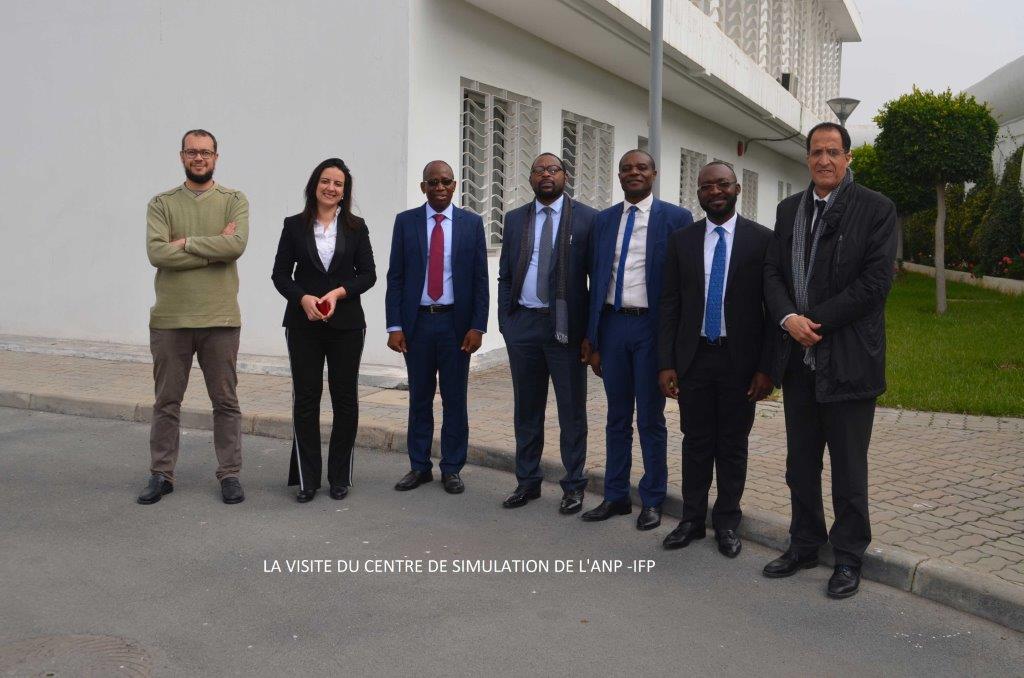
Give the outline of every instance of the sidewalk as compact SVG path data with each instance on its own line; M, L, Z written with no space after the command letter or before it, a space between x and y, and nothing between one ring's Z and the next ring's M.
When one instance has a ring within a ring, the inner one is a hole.
M878 409L870 454L871 504L874 538L865 563L865 576L1024 631L1024 420ZM147 364L0 350L0 406L148 422L152 400L151 366ZM789 497L784 478L785 438L781 402L759 404L751 439L742 533L748 538L780 549L787 540ZM509 470L513 468L512 390L507 365L473 372L470 385L471 462ZM290 439L291 379L282 376L241 373L238 388L245 432ZM398 453L405 451L407 392L360 385L360 446ZM590 507L603 477L605 396L599 380L591 375L588 386ZM680 504L680 435L677 405L668 403L670 489L665 512L678 515ZM185 427L210 429L209 404L200 372L194 369L181 419ZM558 432L552 396L546 431L545 471L549 481L559 478ZM827 515L831 519L827 453L823 477ZM634 440L634 488L642 468L638 441ZM638 548L657 548L649 536L638 536ZM282 444L282 483L286 469L287 444ZM146 451L140 449L140 474L144 475ZM434 402L439 425L440 400ZM330 411L325 388L324 412ZM510 475L508 491L516 485Z

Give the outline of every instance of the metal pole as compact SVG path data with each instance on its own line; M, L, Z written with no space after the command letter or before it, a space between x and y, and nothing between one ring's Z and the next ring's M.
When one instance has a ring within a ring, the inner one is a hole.
M664 13L663 0L651 0L651 41L650 45L651 65L649 109L649 152L659 169L661 165L662 93L663 55L663 19ZM653 185L653 194L656 198L660 197L660 176L656 176Z

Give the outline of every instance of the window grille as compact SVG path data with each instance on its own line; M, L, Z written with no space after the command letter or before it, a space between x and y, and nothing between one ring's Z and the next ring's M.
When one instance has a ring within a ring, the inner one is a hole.
M741 212L746 218L753 220L757 220L758 186L758 173L745 169L742 171Z
M706 161L708 155L684 148L680 148L680 173L679 204L691 211L695 220L703 218L704 214L697 199L697 188L699 171Z
M532 198L533 194L529 181L532 162L539 152L540 124L540 101L463 78L461 96L461 206L478 214L483 218L489 247L500 247L502 236L502 220L506 211Z
M783 181L779 179L778 184L778 191L777 195L778 195L777 199L780 203L786 196L785 192L785 185Z
M610 207L612 199L612 173L614 145L614 127L567 111L562 112L562 156L566 175L565 194L597 209Z

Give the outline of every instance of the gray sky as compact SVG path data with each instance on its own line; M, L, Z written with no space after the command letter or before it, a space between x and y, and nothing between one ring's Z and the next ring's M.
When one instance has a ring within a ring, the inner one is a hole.
M854 0L863 20L862 43L844 43L842 57L841 95L862 100L848 121L849 125L868 124L885 102L910 91L914 84L923 89L962 91L1024 53L1024 3L1020 0Z

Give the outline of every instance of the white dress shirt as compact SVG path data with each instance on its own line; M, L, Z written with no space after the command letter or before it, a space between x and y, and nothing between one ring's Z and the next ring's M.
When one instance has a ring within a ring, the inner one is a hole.
M635 205L638 209L634 218L634 223L626 258L623 284L622 307L627 308L645 308L649 307L646 283L647 229L654 198L652 193ZM618 230L609 286L605 302L614 305L619 264L624 236L631 203L624 201L623 211Z
M709 218L706 222L706 227L703 250L704 256L704 308L706 309L715 249L719 240L719 234L714 230L720 226L725 230L725 244L726 248L725 267L723 282L723 294L720 324L720 336L727 336L725 317L724 293L727 288L729 267L735 234L737 216L735 212L732 217L721 225L714 224ZM701 328L701 336L706 336L706 317Z
M337 233L337 222L340 211L340 206L335 212L333 220L327 224L322 224L318 219L314 225L314 238L318 254L325 270L329 268L334 255L336 245Z
M550 205L546 206L535 200L534 239L530 262L524 279L519 303L523 306L529 308L547 308L548 304L541 301L537 295L537 274L539 262L540 241L546 214L542 211L546 207L550 207L552 211L552 250L557 249L559 224L563 203L565 198L563 194Z

